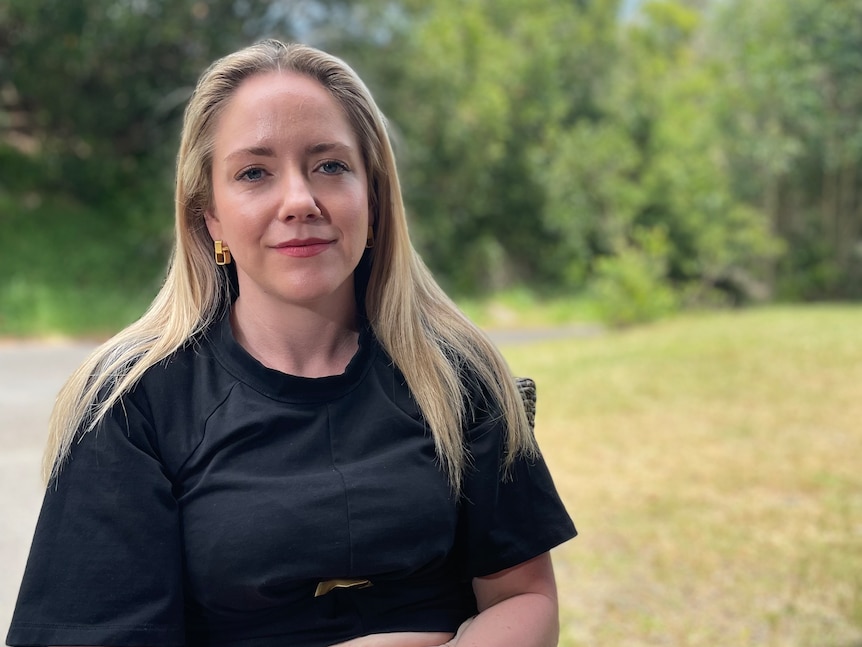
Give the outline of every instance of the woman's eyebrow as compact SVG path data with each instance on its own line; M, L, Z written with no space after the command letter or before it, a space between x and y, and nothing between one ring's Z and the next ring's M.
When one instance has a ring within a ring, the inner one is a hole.
M271 146L249 146L233 151L224 157L224 161L228 161L232 158L246 156L276 157L276 152ZM342 142L320 142L306 147L306 153L312 155L335 151L352 152L354 148L350 145Z
M267 157L275 157L276 155L274 149L268 146L253 146L245 148L239 149L228 154L224 159L225 162L235 157L246 156L244 155Z
M305 149L308 154L317 154L329 152L335 150L349 152L353 151L353 147L348 144L340 142L323 142L310 145Z

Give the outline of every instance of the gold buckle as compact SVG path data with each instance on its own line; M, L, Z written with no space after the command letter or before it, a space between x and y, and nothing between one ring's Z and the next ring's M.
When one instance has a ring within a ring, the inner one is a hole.
M321 581L317 586L314 597L319 597L324 595L335 589L340 589L355 588L360 589L372 586L371 580L363 579L332 579L325 581Z

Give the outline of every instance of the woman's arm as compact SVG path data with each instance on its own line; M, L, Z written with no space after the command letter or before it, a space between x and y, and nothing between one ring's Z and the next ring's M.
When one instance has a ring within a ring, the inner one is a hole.
M477 616L463 625L456 636L442 647L556 647L559 637L559 616L556 586L550 554L545 553L528 561L490 576L475 578L472 583L480 612Z
M446 640L453 636L451 632L394 632L396 633L375 634L369 635L332 645L329 647L440 647L440 640ZM447 646L451 643L443 643Z

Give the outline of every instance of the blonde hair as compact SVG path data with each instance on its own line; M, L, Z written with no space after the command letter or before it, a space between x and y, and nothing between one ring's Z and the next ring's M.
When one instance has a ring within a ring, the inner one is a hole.
M165 283L143 316L97 349L70 378L58 396L50 423L50 435L43 462L43 475L47 483L57 476L77 434L90 431L149 368L173 353L189 339L206 329L230 304L229 274L214 264L212 240L204 224L204 212L211 202L211 165L215 124L222 110L244 79L265 72L289 70L319 81L344 109L361 145L368 178L370 208L376 216L375 245L365 292L365 310L375 335L403 375L433 435L437 453L454 490L458 492L467 458L462 434L469 414L467 374L476 377L492 402L498 403L507 428L507 467L518 453L535 454L536 448L519 393L503 357L483 333L466 318L439 287L411 245L393 151L383 117L363 82L342 60L310 47L267 40L217 60L201 77L186 110L177 164L175 207L175 245Z

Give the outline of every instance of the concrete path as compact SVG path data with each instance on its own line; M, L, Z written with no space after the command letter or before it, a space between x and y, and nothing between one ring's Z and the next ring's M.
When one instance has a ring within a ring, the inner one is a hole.
M48 419L56 394L67 378L94 347L92 343L79 342L47 343L28 342L20 343L0 341L0 640L2 645L9 625L40 505L43 491L40 479L41 456L46 437ZM492 337L500 344L515 344L544 339L598 334L599 329L590 325L549 330L524 330L492 333Z
M48 419L55 396L66 379L93 348L92 344L78 343L4 343L0 344L0 645L4 643L42 497L42 488L39 474L42 449L45 443Z

